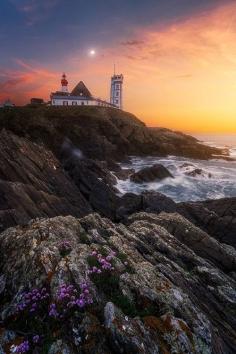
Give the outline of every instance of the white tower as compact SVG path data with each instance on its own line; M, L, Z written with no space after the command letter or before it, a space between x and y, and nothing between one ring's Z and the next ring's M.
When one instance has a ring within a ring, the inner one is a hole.
M61 81L61 92L66 93L68 93L68 82L66 78L66 74L64 73L63 73Z
M116 75L115 72L111 79L111 90L110 99L110 103L114 105L120 109L123 109L123 76L122 74L118 75Z

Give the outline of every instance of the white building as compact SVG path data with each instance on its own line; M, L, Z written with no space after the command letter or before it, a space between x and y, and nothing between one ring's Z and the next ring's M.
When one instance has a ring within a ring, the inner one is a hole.
M123 75L118 75L114 74L111 79L111 88L110 99L110 103L116 106L117 108L122 109L123 109Z
M79 105L98 106L110 107L117 108L121 108L120 101L116 103L110 102L94 97L82 81L79 82L74 89L70 93L68 90L68 82L64 73L61 80L61 87L60 91L56 91L56 92L51 94L51 105L56 106L75 106ZM113 86L113 80L111 84Z
M3 104L0 104L0 108L12 108L16 106L9 100L11 99L7 99Z

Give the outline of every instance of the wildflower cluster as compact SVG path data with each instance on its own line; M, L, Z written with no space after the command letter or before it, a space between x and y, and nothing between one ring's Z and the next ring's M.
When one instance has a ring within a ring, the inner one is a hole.
M59 252L60 252L62 256L66 256L65 255L69 254L72 249L71 243L67 240L62 240L58 245Z
M67 285L65 284L61 285L57 293L56 301L50 305L49 312L49 316L55 318L62 318L67 315L71 309L77 309L75 308L83 309L87 305L93 304L93 299L91 294L89 288L88 284L84 282L84 283L80 284L81 291L79 295L78 290L72 285Z
M29 352L30 348L30 346L29 341L25 341L18 345L15 345L11 346L10 351L12 353L18 353L20 354Z
M18 353L20 354L29 352L32 349L30 344L31 344L29 340L26 340L24 341L18 345L13 345L11 346L10 351L12 353ZM32 344L35 345L39 344L41 337L38 335L34 335L32 338Z
M106 256L104 256L100 253L96 251L94 251L91 253L91 257L94 257L96 265L92 266L89 270L88 273L91 274L95 274L93 273L100 274L105 270L108 271L113 271L114 269L112 262L113 258L116 256L116 252L112 251Z
M34 344L38 344L40 341L40 336L39 335L35 335L35 337L34 335L32 339Z
M42 307L42 306L49 297L49 294L46 288L41 288L43 289L34 289L28 292L26 292L22 293L21 301L17 306L17 311L20 312L26 310L32 313L36 312L38 309Z
M57 292L53 303L51 299L51 293L44 287L41 289L35 289L22 293L20 301L16 307L16 314L21 314L24 316L16 316L16 320L21 322L25 331L29 330L30 333L28 333L20 344L11 346L11 353L23 353L32 352L33 349L42 345L44 341L48 336L48 328L46 324L51 320L51 327L57 330L61 327L60 319L69 319L73 316L75 311L84 309L84 307L93 303L92 295L90 291L89 286L86 282L82 282L78 291L73 285L61 284Z

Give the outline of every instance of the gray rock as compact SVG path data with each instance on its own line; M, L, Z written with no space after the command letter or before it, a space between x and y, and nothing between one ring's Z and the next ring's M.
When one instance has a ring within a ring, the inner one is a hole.
M236 249L236 240L235 236L236 232L236 198L225 198L217 200L209 200L201 202L187 202L178 204L178 212L181 214L191 222L205 231L210 235L219 241L227 244L232 246Z
M63 343L63 341L61 340L57 340L56 342L52 344L48 352L48 354L59 354L57 353L64 354L71 354L73 353L72 349L71 351L67 344Z
M152 182L153 181L157 180L161 180L165 178L169 177L173 178L173 176L163 165L159 164L155 164L155 165L143 169L135 173L130 176L130 180L136 183Z
M71 283L77 287L86 278L89 282L96 306L88 309L70 323L71 331L60 337L53 348L63 344L68 351L67 345L73 345L69 349L72 354L78 352L85 353L154 353L183 351L187 353L212 353L217 354L226 353L233 354L236 343L236 306L235 302L236 282L230 275L229 270L234 268L234 253L177 214L156 214L140 213L129 217L129 225L115 224L95 213L80 219L72 217L59 217L34 221L25 227L10 228L0 235L0 247L1 251L0 268L6 279L5 293L8 297L8 301L2 301L1 310L6 319L10 308L14 308L19 292L28 287L40 287L47 281L53 295L61 283ZM119 285L121 300L116 303L117 299L103 292L88 276L88 257L94 249L101 247L118 252L114 260L116 269L119 274ZM59 242L63 239L68 240L72 246L68 255L62 256L59 249ZM129 263L129 268L124 267L124 260ZM119 259L119 252L124 255ZM100 315L104 308L104 316ZM189 232L183 233L186 228Z

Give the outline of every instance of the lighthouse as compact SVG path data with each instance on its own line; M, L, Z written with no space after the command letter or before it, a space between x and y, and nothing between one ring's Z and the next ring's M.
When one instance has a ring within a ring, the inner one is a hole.
M92 95L92 94L86 86L83 81L80 81L74 88L71 92L68 89L68 82L67 77L64 72L61 78L61 87L59 91L53 92L51 93L50 98L51 99L50 104L53 106L85 106L83 105L92 106L97 106L108 107L116 109L122 109L122 93L123 75L115 75L115 72L111 80L111 91L110 102L107 100L103 100Z
M120 109L124 108L123 107L123 78L124 78L122 74L118 75L114 73L114 74L111 79L111 90L110 99L110 103Z
M61 92L66 93L68 93L68 82L66 78L66 74L64 73L63 73L61 81Z

